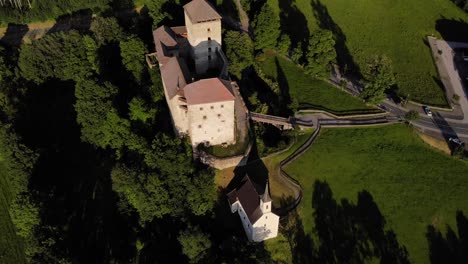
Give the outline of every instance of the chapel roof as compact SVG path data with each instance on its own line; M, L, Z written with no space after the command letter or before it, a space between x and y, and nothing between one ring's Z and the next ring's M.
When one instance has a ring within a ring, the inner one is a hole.
M248 175L246 175L242 180L238 187L227 194L231 206L235 201L239 201L246 214L249 219L250 223L253 224L262 216L262 212L260 206L260 197Z
M213 6L205 0L194 0L184 5L184 9L186 13L189 17L192 23L197 23L207 21L220 19L222 18L217 12Z

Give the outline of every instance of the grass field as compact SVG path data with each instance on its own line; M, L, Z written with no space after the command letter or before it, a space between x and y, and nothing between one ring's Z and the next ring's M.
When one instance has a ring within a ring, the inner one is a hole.
M323 81L315 79L305 74L303 70L290 61L278 56L271 52L268 52L257 57L263 72L270 78L277 80L284 80L283 83L287 84L287 88L291 97L297 99L299 103L299 108L304 109L309 109L313 108L328 111L338 115L354 114L374 112L378 111L367 106L363 101L344 92Z
M466 216L468 212L468 165L426 145L413 130L405 125L393 125L376 128L323 129L317 141L310 150L286 168L288 173L300 181L304 189L304 197L298 209L305 233L310 235L315 241L320 240L316 232L318 216L328 210L335 212L333 208L341 208L343 213L341 221L333 217L329 218L326 226L333 231L333 223L339 222L334 228L346 228L347 217L352 218L346 212L355 208L359 208L358 193L365 191L369 192L371 204L375 203L376 207L368 206L374 209L372 214L361 212L365 219L373 219L381 213L386 230L391 229L395 232L397 241L408 249L410 261L416 263L429 263L429 252L426 234L429 224L444 233L447 225L457 232L455 217L457 210L461 210ZM317 181L325 182L330 188L337 205L332 206L328 205L319 212L313 208L320 208L320 203L328 199L324 193L325 188L317 189ZM349 234L342 230L338 234ZM356 234L354 229L351 234Z
M17 236L12 222L11 221L10 216L8 212L8 207L7 196L9 195L7 185L3 177L0 173L0 263L24 263L24 256L22 244ZM0 171L3 169L0 159Z
M437 72L430 53L430 49L424 42L426 35L433 34L446 39L461 38L466 41L467 36L465 32L468 15L461 10L448 0L414 0L410 1L400 0L391 1L387 0L358 0L354 1L340 0L284 0L287 4L280 4L280 0L267 0L278 10L290 18L283 23L289 26L289 34L304 35L304 30L296 29L297 25L306 24L310 32L319 27L332 30L335 34L340 52L338 59L344 61L349 65L355 64L362 68L367 58L377 54L386 55L392 59L400 92L400 94L405 96L409 95L413 100L435 105L447 105L442 89L434 78L437 78ZM292 36L293 39L300 36Z

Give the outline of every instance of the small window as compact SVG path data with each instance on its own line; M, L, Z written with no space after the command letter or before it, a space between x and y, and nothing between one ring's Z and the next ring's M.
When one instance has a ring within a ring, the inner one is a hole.
M198 124L198 128L201 128L203 126L199 125Z
M265 216L265 219L268 219L268 216Z
M207 28L207 32L210 32L212 30L209 28Z
M224 105L222 103L221 108L224 108Z
M208 41L211 41L211 37L208 37Z
M248 229L250 226L250 224L248 224Z
M222 130L219 129L216 131L220 132Z
M209 107L212 109L214 109L214 106Z
M211 55L209 55L208 58L209 61L211 61Z
M212 47L208 48L208 52L211 53L212 49L210 48Z
M218 116L219 119L221 116L221 114L216 115Z
M206 114L204 117L203 115L203 119L206 120L207 118Z
M266 205L266 209L268 209L268 205Z
M203 109L203 107L198 108L202 111Z
M266 227L266 224L264 224L264 227Z

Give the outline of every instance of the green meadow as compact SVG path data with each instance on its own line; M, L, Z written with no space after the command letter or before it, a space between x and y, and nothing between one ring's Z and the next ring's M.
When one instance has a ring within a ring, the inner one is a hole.
M324 227L329 228L330 236L338 239L342 234L342 239L356 239L356 243L369 240L352 237L360 231L347 223L353 223L357 215L370 222L378 219L380 229L394 232L396 244L407 249L409 260L413 263L429 263L429 247L426 235L430 226L445 234L448 225L457 235L456 212L459 210L468 215L468 163L458 160L431 148L423 142L410 127L401 124L383 127L362 128L323 129L317 140L311 148L293 163L286 167L287 173L300 181L304 189L304 197L298 208L299 217L302 222L304 232L314 240L316 246L331 243L320 238ZM326 225L320 225L320 216L327 221ZM364 203L357 197L363 194L369 194L362 196Z
M273 52L268 52L256 57L263 72L270 78L279 81L281 89L288 89L291 97L297 99L299 104L299 109L316 109L328 111L338 115L357 114L378 112L378 110L367 106L361 99L354 97L324 81L315 79L308 75L299 67L292 62L280 56L276 56ZM286 88L281 86L287 86Z
M416 101L439 106L447 104L442 88L438 83L438 75L429 48L425 43L426 36L433 34L438 37L450 40L466 40L467 35L463 28L468 20L468 15L448 0L357 0L353 1L345 0L295 0L268 0L273 7L287 19L282 19L282 24L292 37L298 39L303 38L307 29L311 32L319 27L331 30L335 33L339 55L338 59L345 63L350 68L362 68L369 57L376 55L387 55L393 62L393 67L396 74L400 95L407 96Z

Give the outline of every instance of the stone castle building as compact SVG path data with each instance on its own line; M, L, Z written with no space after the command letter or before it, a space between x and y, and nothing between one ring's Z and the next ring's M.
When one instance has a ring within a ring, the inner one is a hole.
M209 145L232 144L236 142L235 103L236 98L227 72L227 60L221 49L222 42L221 31L221 17L211 5L204 0L193 0L184 6L185 20L185 26L173 27L162 26L156 29L153 33L156 51L156 55L160 70L166 99L169 107L175 131L181 136L188 135L193 146L203 143Z
M263 194L259 195L253 183L247 174L243 179L238 187L227 194L232 213L237 212L241 220L244 229L247 236L250 241L260 242L277 236L279 224L279 216L272 212L272 201L270 197L268 183L267 183Z

